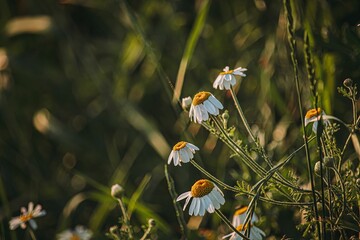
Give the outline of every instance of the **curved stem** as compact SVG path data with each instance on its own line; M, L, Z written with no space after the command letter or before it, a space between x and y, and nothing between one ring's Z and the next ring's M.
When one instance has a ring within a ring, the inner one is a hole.
M239 190L237 188L233 187L230 186L218 179L214 176L208 172L197 163L193 160L191 160L190 163L194 166L201 172L216 183L224 188L224 189L229 190L235 192L239 192Z
M224 215L219 210L215 209L215 211L220 218L224 221L224 223L236 233L244 239L249 240L249 238L245 236L245 235L239 232Z
M271 167L272 165L268 157L265 152L265 150L259 143L252 132L247 120L243 112L240 104L232 87L231 86L230 90L232 97L234 101L235 106L242 121L250 137L255 144L258 150L259 148L261 153L261 154L266 163Z

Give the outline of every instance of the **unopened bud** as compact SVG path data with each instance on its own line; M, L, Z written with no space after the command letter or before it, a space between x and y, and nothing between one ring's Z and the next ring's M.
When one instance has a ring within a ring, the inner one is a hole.
M123 186L122 188L119 184L114 184L111 189L111 196L115 198L119 198L117 199L121 198L124 192Z
M153 219L149 219L148 221L148 225L151 227L155 227L156 225L156 221Z
M348 78L343 81L343 85L348 88L349 88L353 85L353 81L349 78Z
M359 177L356 181L356 184L359 188L360 186L360 179Z
M182 98L182 108L185 110L187 110L190 106L192 102L192 98L190 96L188 97Z
M315 163L314 169L315 175L316 173L319 177L321 174L321 166L320 168L321 164L320 161L319 161Z
M226 109L225 112L220 116L222 116L224 128L227 129L228 120L230 116L229 115L228 111Z

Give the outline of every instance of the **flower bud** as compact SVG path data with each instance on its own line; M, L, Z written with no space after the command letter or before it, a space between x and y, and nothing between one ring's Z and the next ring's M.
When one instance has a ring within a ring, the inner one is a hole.
M225 112L221 115L222 117L224 128L227 129L228 120L230 116L229 115L228 111L226 109Z
M188 97L182 98L182 108L185 110L189 109L190 106L192 102L192 99L189 95Z
M320 168L321 164L320 161L317 161L315 164L314 169L315 175L316 173L319 177L321 174L321 166Z
M348 78L343 81L343 85L348 88L349 88L353 85L353 81L349 78Z
M124 192L123 186L122 188L119 184L114 184L111 189L111 195L112 197L120 199L122 196Z
M156 221L153 219L149 219L148 221L148 225L151 227L155 227L156 225Z

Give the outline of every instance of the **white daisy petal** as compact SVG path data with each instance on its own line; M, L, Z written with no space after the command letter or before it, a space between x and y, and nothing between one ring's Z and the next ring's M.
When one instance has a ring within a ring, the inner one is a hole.
M184 199L190 195L190 191L188 192L183 193L177 197L176 201L180 201Z
M172 150L168 158L168 163L169 165L174 156L174 152L176 151Z
M193 144L189 143L187 143L188 148L192 150L200 150L199 149L199 148ZM192 151L194 152L196 151Z
M194 209L194 213L195 217L197 215L199 215L200 209L200 207L202 203L201 198L196 198L196 204Z
M196 205L197 205L197 198L193 198L189 208L189 215L193 215L194 210Z
M223 109L223 106L220 101L219 101L212 95L210 96L208 97L210 98L208 98L211 103L216 107L220 109Z
M206 108L206 109L210 114L214 115L216 112L216 108L212 105L210 101L204 101L204 103L203 103Z
M185 210L188 204L191 199L192 198L190 194L189 194L185 202L184 206L183 211Z

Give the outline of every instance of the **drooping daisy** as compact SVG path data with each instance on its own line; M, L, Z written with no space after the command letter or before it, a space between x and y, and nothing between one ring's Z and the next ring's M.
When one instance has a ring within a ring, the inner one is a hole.
M23 229L27 228L26 227L26 222L29 222L30 226L34 229L38 228L37 227L36 221L32 219L35 218L40 217L46 215L46 211L41 209L43 208L42 207L39 203L34 209L34 205L33 202L29 202L28 205L28 210L24 207L21 208L21 215L17 217L12 218L9 223L9 226L10 230L13 230L20 226Z
M194 154L196 150L198 150L200 149L196 146L190 143L183 141L181 141L174 145L173 149L170 154L168 158L168 163L169 165L172 159L176 167L178 165L181 166L181 163L186 163L193 159Z
M233 87L236 83L236 80L235 75L241 76L244 77L247 75L243 72L247 70L248 69L240 67L233 70L229 70L229 68L227 65L223 70L223 72L220 72L220 73L216 79L213 84L213 86L216 90L219 86L220 91L224 89L229 90L232 85Z
M212 182L206 179L202 179L197 181L192 187L190 191L184 193L179 196L176 201L182 200L186 198L185 204L183 210L185 209L192 197L193 198L189 208L189 215L200 216L204 216L205 212L214 213L215 209L219 209L225 202L224 196L221 190Z
M62 232L57 235L57 240L89 240L92 236L93 235L92 231L82 226L76 226L74 230L66 230Z
M317 131L318 121L320 121L321 117L324 121L325 126L326 125L329 124L328 117L323 110L320 109L322 108L318 108L316 109L312 109L308 110L305 116L305 126L313 122L313 126L312 129L315 134Z
M249 207L245 206L235 211L232 221L232 225L237 228L237 230L243 234L245 234L245 232L248 228L249 224L244 225L245 220L248 208ZM252 240L262 240L265 235L265 234L262 230L252 224L258 221L258 218L254 212L251 219L250 228L250 233L249 238ZM232 233L224 236L223 239L226 238L230 237L230 240L242 240L243 238L236 233L234 232Z
M219 109L223 109L223 106L220 101L219 101L209 92L207 92L203 91L196 94L193 99L190 109L189 114L190 119L191 119L196 123L200 123L203 121L207 121L209 118L209 114L210 114L215 116L219 114Z

